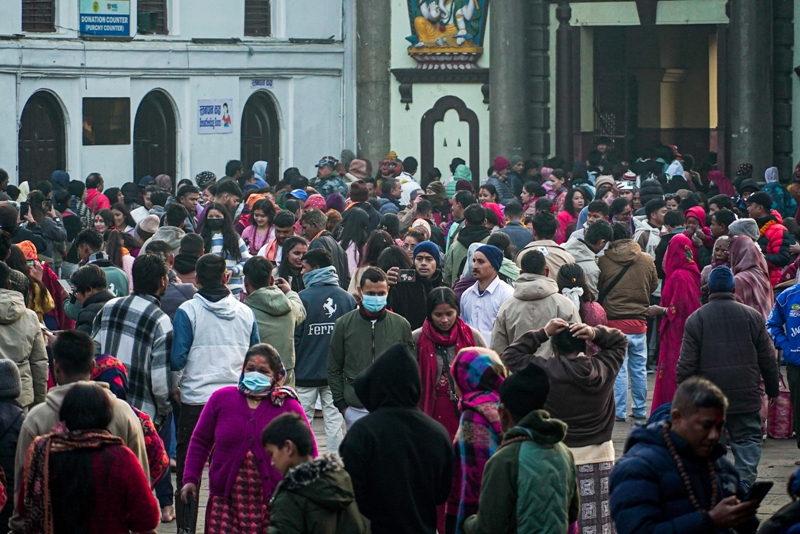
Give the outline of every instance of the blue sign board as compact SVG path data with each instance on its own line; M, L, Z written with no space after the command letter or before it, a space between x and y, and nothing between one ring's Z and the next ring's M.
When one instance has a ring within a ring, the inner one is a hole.
M126 37L130 36L130 0L108 0L104 1L94 0L80 0L80 34L85 35L108 36L119 36Z

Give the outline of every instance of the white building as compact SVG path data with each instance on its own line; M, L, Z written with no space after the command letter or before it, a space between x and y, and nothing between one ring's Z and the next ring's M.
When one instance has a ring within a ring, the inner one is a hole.
M296 166L311 178L314 164L324 155L338 156L342 148L355 146L355 51L353 3L346 0L126 0L3 0L0 4L0 103L0 166L11 174L11 183L47 179L54 170L66 169L73 179L84 179L90 172L101 172L108 187L139 180L146 175L169 174L175 182L209 170L222 177L226 160L241 159L248 169L256 160L267 160L273 184L285 167ZM220 114L200 117L201 111Z

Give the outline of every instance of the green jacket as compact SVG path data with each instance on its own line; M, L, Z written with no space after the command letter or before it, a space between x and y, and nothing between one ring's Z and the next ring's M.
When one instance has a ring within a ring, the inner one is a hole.
M327 368L329 385L335 406L340 410L349 406L363 408L363 404L358 398L352 386L356 377L373 363L377 357L394 344L400 342L407 345L412 354L416 354L409 322L400 315L387 311L383 317L373 322L363 317L358 308L341 317L336 321L332 334Z
M282 360L287 373L295 368L294 328L306 319L306 311L298 294L292 290L285 294L276 286L272 285L256 290L246 298L244 303L253 310L258 328L261 342L270 344L277 350Z
M478 514L468 517L464 525L465 534L535 533L550 534L562 534L568 531L569 525L577 521L580 505L576 470L572 454L563 442L568 427L562 421L550 418L548 413L541 409L528 414L504 435L504 443L515 438L530 438L502 446L487 462L483 476Z
M361 534L369 532L368 521L359 514L351 479L337 454L325 454L315 459L292 468L276 488L270 503L270 516L268 534Z
M111 265L109 260L92 261L99 267L105 272L107 283L107 288L115 297L124 297L129 295L129 280L127 274L123 270ZM71 298L64 303L65 314L73 320L77 320L80 314L82 307L81 303Z
M468 248L454 239L454 241L447 254L443 271L445 284L451 287L461 278L461 274L462 264L466 261L468 254ZM485 244L488 240L488 236L479 242Z

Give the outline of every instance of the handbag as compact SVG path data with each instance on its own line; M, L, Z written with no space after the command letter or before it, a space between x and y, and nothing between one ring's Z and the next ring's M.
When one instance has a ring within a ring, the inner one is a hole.
M190 492L187 499L187 503L182 505L182 510L178 513L181 513L181 517L180 528L177 529L177 534L194 534L196 525L194 524L196 515L197 503Z
M788 439L792 437L793 429L793 411L790 392L785 382L782 374L780 374L779 391L779 396L775 405L770 407L769 411L767 427L769 437L776 439Z

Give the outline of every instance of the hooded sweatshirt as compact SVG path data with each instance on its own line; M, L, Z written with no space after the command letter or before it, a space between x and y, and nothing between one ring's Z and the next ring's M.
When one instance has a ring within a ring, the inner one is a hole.
M278 485L270 503L270 516L268 534L276 534L286 532L329 534L359 534L369 531L355 503L355 495L352 482L339 456L333 453L326 454L290 469L286 476Z
M352 479L359 511L371 521L372 532L389 533L434 533L437 525L436 506L445 502L450 491L454 466L454 455L452 443L445 429L417 408L421 387L418 365L406 345L397 343L379 356L374 363L355 380L355 392L369 413L350 428L340 448L346 468Z
M564 250L572 255L575 259L575 263L583 269L588 287L591 289L595 298L598 296L597 285L600 273L600 270L597 264L597 254L589 248L588 244L582 239L575 239L573 235L573 238L567 241L563 246Z
M223 287L210 290L203 289L190 300L181 305L176 314L173 328L174 334L170 365L173 372L185 370L179 383L181 390L181 403L204 406L213 393L224 386L237 386L247 349L260 342L258 327L253 311Z
M491 348L499 354L526 332L543 328L551 318L561 318L570 323L582 322L578 310L570 299L558 293L558 283L546 276L526 273L521 275L517 280L512 297L506 300L500 308L492 331ZM547 358L552 357L552 350L549 339L536 350L535 355ZM524 365L517 367L505 362L511 371L521 369Z
M296 356L295 367L295 382L298 387L320 387L328 385L327 366L331 339L336 320L355 309L356 301L350 294L339 287L336 272L332 265L311 271L303 277L306 288L298 294L306 311L305 318L294 330L294 348Z
M306 311L297 293L292 290L285 294L275 284L257 290L250 294L245 301L245 305L253 311L257 325L261 342L271 344L279 353L289 376L295 367L294 331L296 326L306 319Z
M16 291L0 288L0 355L14 362L19 370L21 382L20 396L16 399L20 406L25 407L44 402L47 392L48 360L37 314L27 308L22 295Z

